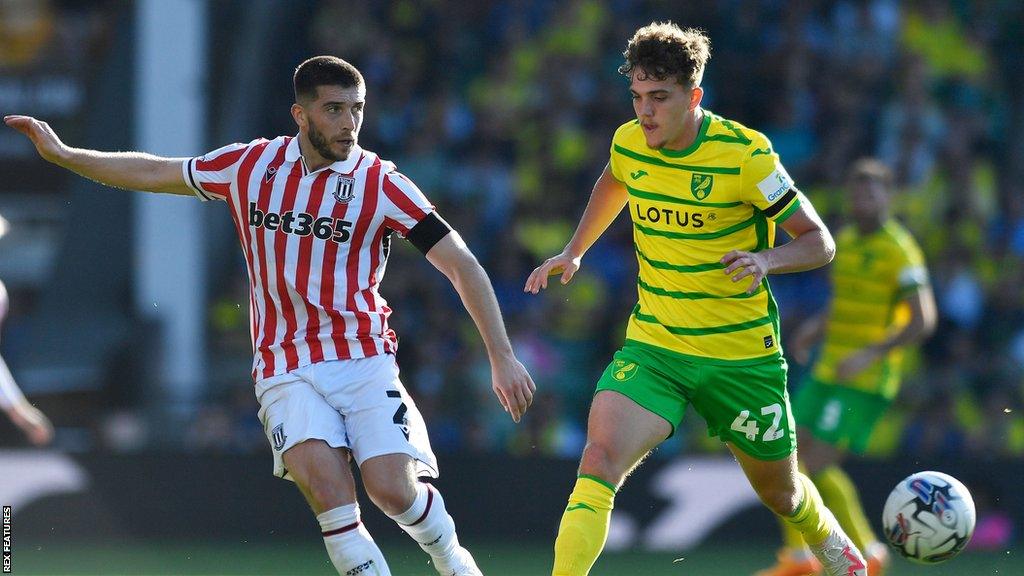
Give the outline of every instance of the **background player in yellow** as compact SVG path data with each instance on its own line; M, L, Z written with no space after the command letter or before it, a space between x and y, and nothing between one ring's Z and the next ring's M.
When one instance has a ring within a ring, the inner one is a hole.
M866 553L870 576L881 576L888 562L887 548L878 539L864 513L857 490L839 465L848 452L863 453L879 418L889 406L898 389L903 348L928 336L936 324L936 308L922 253L909 233L889 214L894 175L878 160L864 159L853 164L847 182L848 217L853 221L837 235L837 255L831 269L833 295L829 310L808 320L796 331L791 352L798 362L807 363L812 347L825 336L819 360L793 400L800 446L800 463L817 486L825 502L860 549ZM822 568L815 558L805 550L799 536L783 524L786 543L775 567L758 572L758 576L798 576L820 573Z
M534 293L547 287L549 275L560 274L563 285L571 280L587 250L629 202L639 269L637 305L629 320L625 343L599 380L590 411L587 444L582 455L578 478L563 515L555 545L554 575L587 575L604 546L615 492L643 456L673 433L689 403L707 421L709 433L726 441L764 504L800 532L833 576L865 576L863 557L824 506L811 481L796 471L795 434L786 387L786 365L780 353L778 312L765 275L814 269L828 263L834 254L834 240L810 204L797 190L764 135L701 109L701 79L711 46L703 32L666 23L653 23L638 30L628 44L621 72L629 79L636 119L621 126L613 137L610 161L597 181L575 234L561 253L545 261L527 279L525 290ZM795 239L773 249L776 222Z

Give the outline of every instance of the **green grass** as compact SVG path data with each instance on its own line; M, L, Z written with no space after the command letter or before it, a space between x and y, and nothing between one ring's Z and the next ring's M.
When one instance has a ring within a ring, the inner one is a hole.
M13 553L13 573L18 575L131 576L156 575L335 575L319 542L303 543L275 542L191 545L178 542L163 544L87 545L30 547L16 542ZM631 575L658 576L746 576L773 560L768 548L749 546L733 549L716 544L685 554L609 553L602 556L592 572L592 576ZM474 542L470 539L469 544L486 576L524 576L549 574L551 554L547 546L539 544L495 543ZM923 567L899 560L889 576L1010 576L1024 574L1024 550L998 553L968 553L943 565ZM394 576L436 576L424 555L408 542L396 541L382 545Z

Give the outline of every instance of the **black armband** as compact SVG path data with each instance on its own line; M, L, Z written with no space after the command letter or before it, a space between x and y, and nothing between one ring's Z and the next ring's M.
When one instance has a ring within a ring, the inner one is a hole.
M431 212L413 227L406 236L407 240L412 244L425 255L435 245L452 231L450 225L435 212Z
M773 218L781 212L792 200L797 194L796 188L790 188L784 195L773 204L762 212L769 218Z

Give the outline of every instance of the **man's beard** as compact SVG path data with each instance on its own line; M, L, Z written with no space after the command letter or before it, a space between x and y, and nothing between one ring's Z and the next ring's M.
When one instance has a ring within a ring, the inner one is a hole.
M316 151L324 158L333 162L344 160L345 159L340 157L331 149L327 140L321 132L316 127L314 123L309 123L308 135L310 142Z

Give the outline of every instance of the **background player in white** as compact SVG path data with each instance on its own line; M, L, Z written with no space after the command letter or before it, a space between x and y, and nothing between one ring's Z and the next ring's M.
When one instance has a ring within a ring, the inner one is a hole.
M38 446L48 444L53 436L53 426L44 414L28 402L17 385L4 359L0 355L0 409L4 410L10 420L23 431L31 443ZM9 308L9 298L4 284L0 281L0 329L2 329L3 323ZM0 215L0 237L4 236L8 228L8 222Z
M369 498L429 553L439 574L480 575L472 556L459 544L454 525L437 490L416 478L438 475L422 418L399 380L393 354L398 341L386 322L390 310L376 289L383 272L392 231L405 236L452 282L481 334L491 362L493 388L501 404L517 423L532 401L535 385L512 351L489 279L463 241L436 213L420 191L392 165L357 144L366 97L362 75L339 57L319 56L301 63L294 75L296 103L290 109L300 131L297 136L230 145L198 158L163 158L141 153L108 153L67 147L46 123L27 116L6 116L5 123L29 137L44 159L109 186L227 200L248 263L256 391L261 403L260 415L275 453L275 473L293 479L317 515L329 554L339 574L390 574L379 549L360 522L350 459L356 459Z

